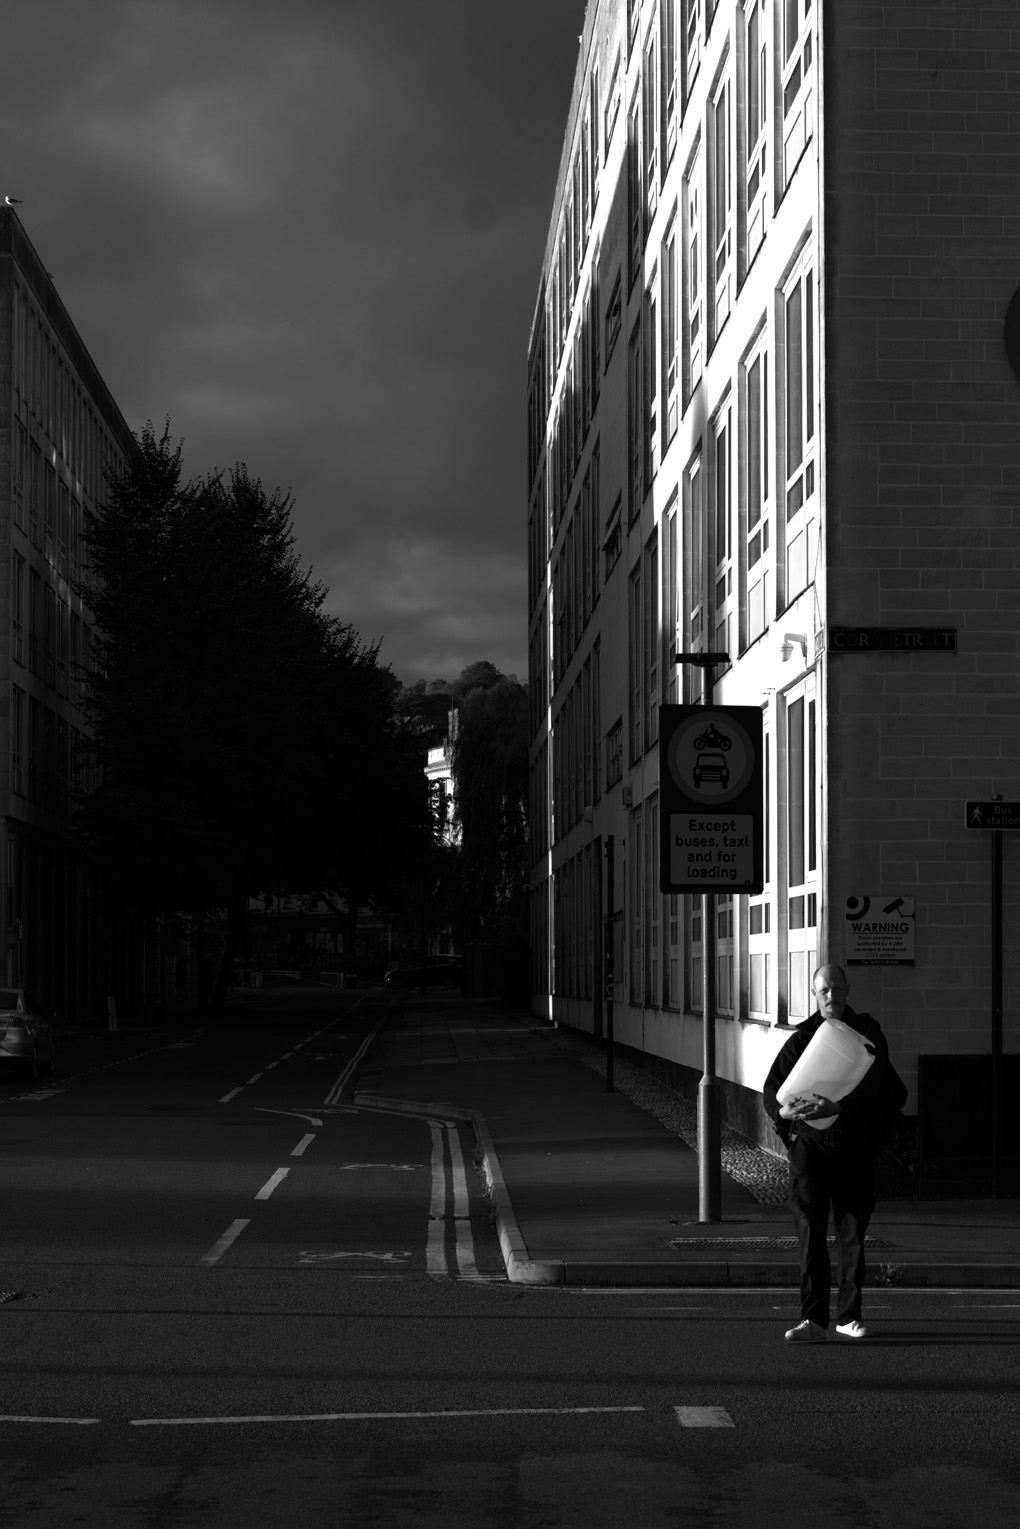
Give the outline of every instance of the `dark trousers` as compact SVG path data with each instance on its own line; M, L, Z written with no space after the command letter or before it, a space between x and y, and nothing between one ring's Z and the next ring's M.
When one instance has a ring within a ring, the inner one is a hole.
M831 1207L839 1250L841 1273L837 1302L837 1321L842 1323L861 1318L861 1292L865 1277L864 1236L874 1208L874 1159L871 1153L844 1147L833 1150L795 1136L789 1150L791 1183L790 1200L799 1239L802 1315L825 1327L829 1325L831 1270L827 1243L829 1216Z

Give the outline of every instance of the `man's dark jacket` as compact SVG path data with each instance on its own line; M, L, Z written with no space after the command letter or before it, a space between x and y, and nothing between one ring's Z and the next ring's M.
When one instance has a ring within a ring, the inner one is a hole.
M869 1014L856 1012L847 1005L841 1020L862 1035L875 1056L875 1061L856 1088L840 1101L840 1113L830 1127L822 1131L781 1118L777 1092L825 1018L817 1011L798 1027L775 1058L763 1088L764 1106L784 1144L789 1147L793 1133L824 1143L832 1151L844 1146L856 1151L876 1152L891 1132L897 1116L906 1101L908 1091L890 1062L887 1042L876 1019Z

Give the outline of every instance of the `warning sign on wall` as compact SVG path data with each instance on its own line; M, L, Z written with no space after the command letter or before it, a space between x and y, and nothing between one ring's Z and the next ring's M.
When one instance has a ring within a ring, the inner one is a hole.
M915 957L915 898L908 896L859 895L848 897L845 902L845 964L913 964Z

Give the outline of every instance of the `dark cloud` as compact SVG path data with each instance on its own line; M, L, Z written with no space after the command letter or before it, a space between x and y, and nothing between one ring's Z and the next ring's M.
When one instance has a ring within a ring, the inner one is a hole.
M475 0L127 0L8 0L0 129L8 145L8 192L23 197L23 221L131 426L169 415L193 474L242 460L265 481L293 489L300 551L331 589L330 607L373 639L401 677L454 673L479 656L521 673L526 665L524 399L526 347L584 11L584 0L520 0L499 7Z

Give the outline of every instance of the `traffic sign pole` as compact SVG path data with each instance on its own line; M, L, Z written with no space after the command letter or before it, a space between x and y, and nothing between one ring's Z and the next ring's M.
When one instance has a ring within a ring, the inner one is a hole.
M719 1084L716 1072L716 983L717 977L715 892L707 891L702 894L703 1012L703 1074L699 1083L697 1131L699 1178L699 1222L703 1224L719 1222L721 1218L721 1129L719 1099ZM713 704L714 668L717 663L729 663L728 653L706 654L677 653L676 661L702 667L704 680L702 704L707 708Z
M699 1217L702 1223L721 1220L721 1137L719 1083L716 1073L717 936L716 898L719 891L731 896L762 891L762 721L760 707L717 707L713 700L713 668L730 661L727 653L678 652L673 662L700 667L704 672L702 705L665 706L660 709L660 890L665 893L702 896L703 1073L698 1092Z

